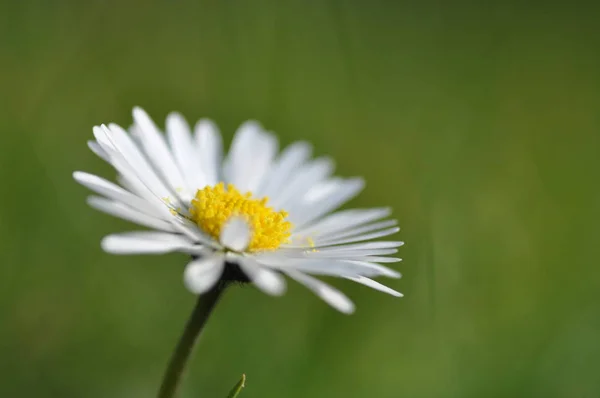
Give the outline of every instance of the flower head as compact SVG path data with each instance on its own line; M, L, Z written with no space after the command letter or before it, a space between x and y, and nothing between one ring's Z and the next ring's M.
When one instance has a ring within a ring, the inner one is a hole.
M218 240L227 222L234 217L240 217L246 222L252 231L246 250L250 252L269 251L277 249L284 243L289 241L292 224L286 220L288 213L282 210L277 211L267 206L268 198L253 199L250 192L243 195L230 183L226 189L222 181L215 186L208 186L198 191L191 203L190 211L191 219L196 222L199 228Z
M85 172L75 172L73 178L99 195L90 197L87 202L98 210L152 229L150 230L109 235L102 240L103 250L116 254L159 254L176 251L192 254L192 260L185 268L184 281L189 290L199 295L224 279L249 280L266 293L280 295L286 290L284 274L306 286L335 308L346 313L354 312L354 304L340 291L309 275L325 275L345 278L396 296L401 294L371 279L378 276L399 277L399 273L382 265L401 260L387 255L396 253L401 241L373 241L397 232L396 221L386 219L391 214L388 208L355 209L332 212L363 189L363 179L331 177L333 162L327 158L310 159L311 146L304 142L295 142L278 154L278 140L254 121L246 122L237 130L227 157L223 155L221 136L215 124L208 120L200 120L192 130L180 114L172 113L166 119L166 137L142 109L134 108L134 125L127 131L115 124L93 127L95 140L87 142L90 149L116 169L118 185Z

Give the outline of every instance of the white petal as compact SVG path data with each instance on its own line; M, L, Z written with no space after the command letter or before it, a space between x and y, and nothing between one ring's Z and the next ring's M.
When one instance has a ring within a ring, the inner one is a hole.
M396 271L376 263L361 261L357 261L333 259L307 259L289 258L273 254L271 255L261 255L255 256L256 261L267 266L280 270L293 269L306 273L320 275L340 276L353 275L351 276L359 275L371 277L384 276L394 278L398 278L402 275Z
M221 179L221 164L223 155L222 140L221 135L215 123L207 119L201 119L194 128L194 132L196 147L202 166L207 185L216 185ZM201 189L201 186L196 189Z
M263 266L252 259L247 257L240 257L237 261L243 271L248 277L259 289L268 294L278 296L285 293L286 287L285 279L280 274L269 269Z
M175 230L169 222L151 216L138 211L122 203L99 197L95 197L88 197L87 201L90 206L100 211L137 224L162 231L175 232Z
M157 212L160 214L161 218L170 219L171 212L169 206L148 188L141 180L131 173L121 174L117 175L117 180L119 184L134 194L144 199L155 207Z
M360 261L372 262L385 263L392 263L401 262L402 260L401 258L389 257L382 257L370 255L362 257L355 257L351 260Z
M103 129L99 126L94 126L93 129L93 134L96 140L100 147L108 153L108 152L116 150L116 149L111 141Z
M223 167L224 178L226 182L235 184L243 180L245 172L244 166L252 160L252 154L247 150L252 147L254 141L262 129L261 125L255 121L247 121L242 123L235 133L226 159L225 159Z
M88 147L99 157L107 162L111 163L110 162L109 156L99 143L91 140L87 142Z
M321 234L319 238L313 239L314 243L324 244L328 242L345 238L354 238L370 232L383 230L389 227L395 227L397 224L397 220L387 220L379 222L372 223L358 227L351 228L335 233L325 235ZM294 242L302 242L303 239L305 242L307 237L298 235L291 237Z
M251 156L251 160L245 165L239 167L244 167L243 180L235 182L239 190L243 192L251 192L255 193L265 179L269 172L278 149L278 142L275 136L270 133L260 131L256 136L251 148L246 148L247 153Z
M124 176L132 182L137 180L159 201L165 198L171 198L175 199L174 190L167 186L159 175L155 171L156 167L149 162L138 146L124 129L114 123L108 127L103 125L95 129L95 135L98 137L102 135L112 144L112 147L104 147L105 151L110 155L112 165Z
M106 156L106 160L119 172L118 179L120 184L135 194L145 199L150 203L154 204L160 212L164 212L165 205L161 199L159 194L154 192L148 188L147 184L142 181L134 170L132 166L118 150L112 144L108 145L103 145L97 142L90 142L90 148L95 151L100 149L103 153L102 156ZM104 139L110 141L104 129L100 127L94 127L94 133L98 139Z
M181 235L177 235L169 233L146 231L140 231L138 232L131 232L111 235L107 236L102 240L101 245L106 252L114 254L162 254L175 251L181 251L192 248L194 244Z
M224 268L225 262L224 256L220 253L216 253L206 257L192 261L186 267L184 273L184 283L188 290L196 294L201 294L211 289L218 281L222 274Z
M285 273L293 279L304 285L311 290L318 296L340 312L347 314L353 313L355 309L353 302L342 293L329 285L317 279L303 273L291 270L286 270Z
M319 193L320 198L318 202L306 201L304 199L300 207L294 208L294 212L290 211L290 220L299 228L324 215L334 210L358 194L364 187L364 180L360 178L353 178L349 179L328 182L331 186L326 189L327 197L320 197L324 193Z
M279 194L284 186L290 179L291 175L299 169L310 156L312 148L307 142L295 142L284 149L280 156L274 164L267 178L263 182L262 186L257 190L256 195L259 197L267 196L272 198Z
M371 279L361 276L345 276L345 278L364 285L388 294L392 295L396 297L403 297L403 294L384 285Z
M386 229L380 231L363 234L340 239L330 240L326 240L314 242L313 248L321 248L335 245L339 245L370 240L387 236L397 232L401 229L397 227ZM305 248L309 245L304 245Z
M277 252L293 257L327 256L334 255L340 255L348 253L356 255L379 255L392 254L398 251L397 247L402 246L405 242L395 241L376 241L372 242L363 242L352 244L348 244L333 246L318 247L319 249L302 247L282 247Z
M228 183L232 183L242 192L248 192L256 189L269 168L277 148L277 140L270 134L265 133L260 124L254 121L249 121L242 124L237 131L233 139L230 151L224 166L225 179Z
M233 217L228 220L222 229L220 237L220 243L224 246L232 250L240 252L246 249L251 240L251 232L250 227L246 221L241 217Z
M183 217L175 217L174 215L172 222L173 227L180 233L188 237L191 241L199 243L206 246L211 247L216 250L221 250L222 246L214 239L203 231L195 224L189 220Z
M370 209L352 209L340 211L327 216L320 220L309 225L304 226L295 230L295 234L312 237L314 239L344 231L387 217L391 214L391 209L387 208L374 208Z
M97 176L83 172L77 171L73 173L74 179L91 190L97 193L105 196L128 205L150 215L156 215L156 210L154 206L143 199L128 192L115 184Z
M348 250L364 250L381 249L385 249L396 248L404 245L404 242L400 241L376 241L374 242L367 242L352 244L348 244L323 248L319 249L319 252L347 251Z
M383 276L393 278L401 278L402 275L397 271L389 268L380 264L372 262L355 260L345 260L344 262L367 268L368 270L363 271L359 271L354 274L364 276L370 277Z
M322 157L315 159L309 163L304 165L290 177L286 184L282 186L281 191L273 194L270 202L271 206L278 209L292 207L295 201L299 200L306 191L324 179L332 173L334 168L334 162L329 158Z
M355 249L343 250L329 250L332 248L327 247L319 249L281 249L276 253L292 258L318 259L322 258L341 259L354 259L357 257L383 255L395 254L399 251L393 248L389 249L371 249L359 250Z
M187 184L188 191L191 195L206 185L206 178L202 169L200 157L192 140L191 131L189 126L183 116L178 113L173 112L168 115L166 121L167 137L175 159Z
M139 138L146 154L164 178L169 184L170 188L175 191L183 188L185 184L182 176L161 132L144 110L136 106L133 110L133 117L140 130L139 134Z
M329 196L333 194L339 187L339 186L345 182L343 178L338 177L334 177L317 184L316 184L303 194L302 200L304 204L321 202Z

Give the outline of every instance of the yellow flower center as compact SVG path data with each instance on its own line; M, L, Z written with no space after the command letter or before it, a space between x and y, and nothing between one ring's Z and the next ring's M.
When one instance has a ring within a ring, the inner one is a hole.
M223 227L231 217L239 216L244 218L250 227L251 231L251 239L247 249L249 252L275 250L283 243L288 241L292 224L284 219L289 215L284 211L276 211L272 208L267 206L268 198L253 199L250 192L242 194L231 183L226 188L222 182L214 186L209 186L197 191L190 210L191 218L201 229L216 239L219 239Z

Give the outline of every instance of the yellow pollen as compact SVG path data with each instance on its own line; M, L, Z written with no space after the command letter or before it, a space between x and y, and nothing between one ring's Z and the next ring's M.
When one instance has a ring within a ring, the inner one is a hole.
M309 251L314 252L318 252L318 250L314 247L316 246L313 238L309 237L306 238L307 242L312 249Z
M232 183L228 185L226 190L223 182L212 187L208 186L196 192L190 210L191 219L203 230L214 238L218 240L223 227L231 217L239 216L244 218L252 230L252 236L247 250L251 252L275 250L282 244L287 242L290 236L291 223L285 220L288 215L285 211L276 211L272 208L267 206L268 198L253 199L251 193L241 194Z

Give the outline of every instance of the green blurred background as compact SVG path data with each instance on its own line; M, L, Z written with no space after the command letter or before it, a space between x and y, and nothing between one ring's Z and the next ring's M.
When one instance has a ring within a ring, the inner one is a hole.
M245 397L600 397L600 285L598 233L600 214L600 33L598 9L569 2L548 5L373 1L88 1L0 2L0 245L0 397L49 397L130 398L153 397L168 358L195 299L182 287L183 254L155 257L119 257L103 254L98 244L103 235L136 227L89 209L83 200L89 193L71 179L72 170L85 170L112 178L114 172L85 147L93 125L113 121L128 127L133 105L143 106L161 126L168 111L179 110L192 122L203 116L217 120L228 141L239 122L254 117L279 134L283 145L300 138L314 142L317 153L335 157L340 175L364 175L368 189L350 206L393 206L401 225L403 280L385 281L406 295L400 300L345 281L332 281L358 303L355 316L340 315L294 282L284 298L274 299L250 287L229 290L210 322L188 375L182 397L224 397L243 371L249 374Z

